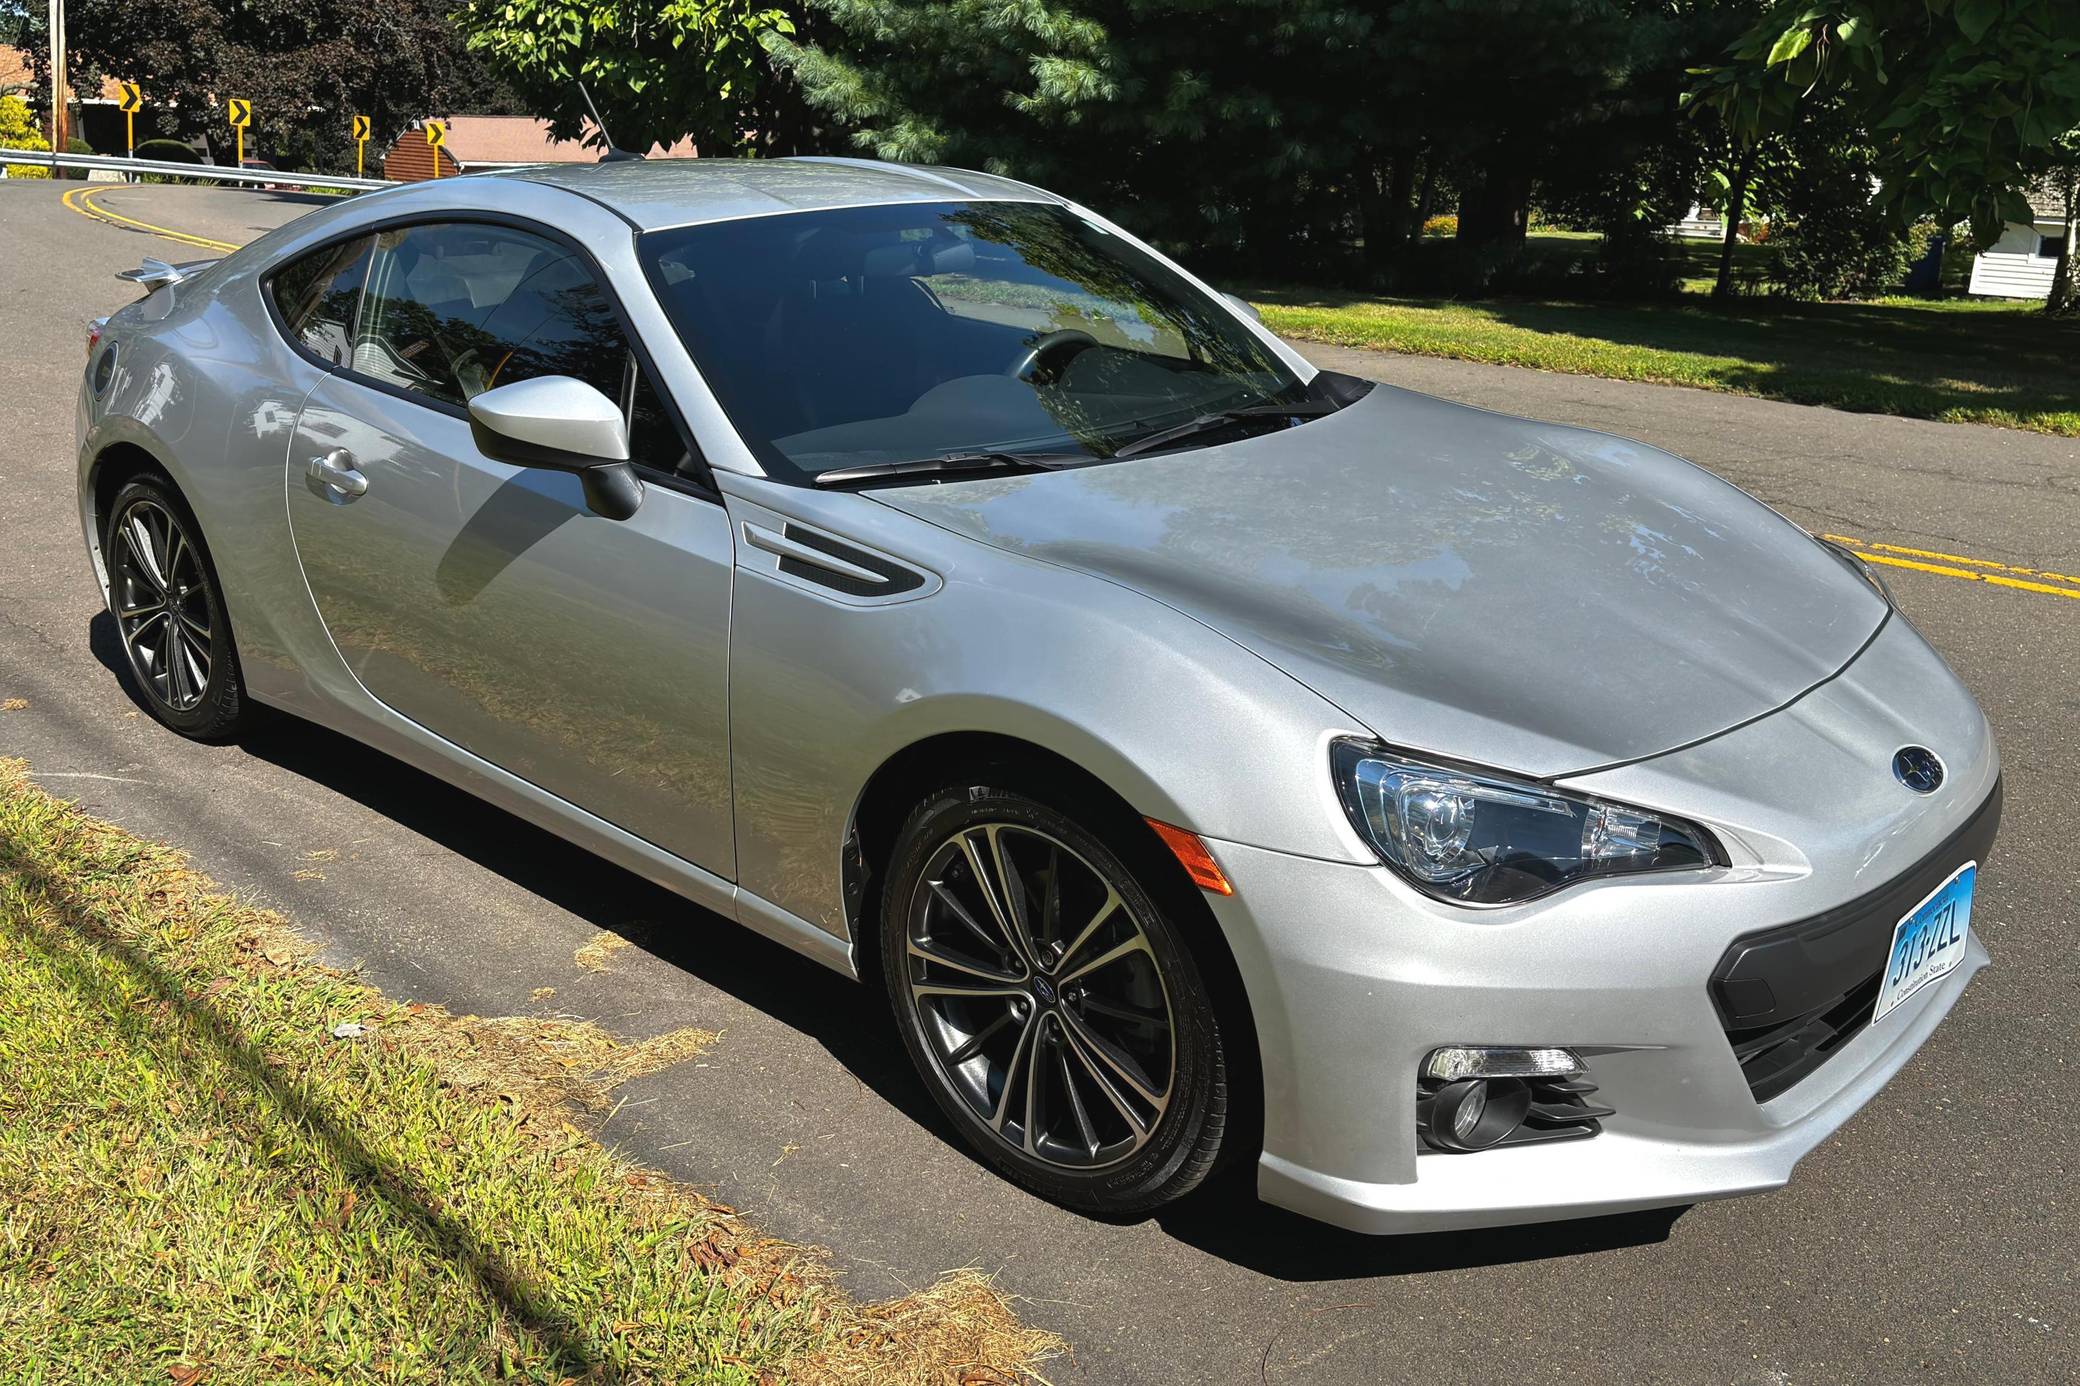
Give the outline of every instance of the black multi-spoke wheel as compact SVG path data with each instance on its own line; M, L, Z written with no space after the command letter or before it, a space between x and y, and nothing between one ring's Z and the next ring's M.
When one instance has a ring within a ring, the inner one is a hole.
M1030 1186L1068 1203L1115 1212L1138 1211L1177 1197L1202 1179L1218 1151L1226 1099L1218 1032L1200 975L1169 917L1113 851L1060 812L1024 796L978 788L939 796L920 808L904 831L884 897L883 937L888 986L910 1049L940 1102L983 1154Z
M103 551L110 582L110 602L123 650L151 711L162 721L185 734L209 740L228 735L237 725L243 704L242 691L215 575L190 511L164 481L147 475L124 485L112 507Z

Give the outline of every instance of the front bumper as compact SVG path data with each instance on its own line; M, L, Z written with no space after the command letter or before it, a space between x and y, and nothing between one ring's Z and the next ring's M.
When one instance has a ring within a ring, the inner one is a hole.
M1784 1185L1797 1161L1839 1127L1908 1061L1990 958L1975 934L1961 966L1872 1025L1859 1025L1789 1086L1758 1101L1714 999L1712 981L1735 943L1863 901L1884 910L1898 881L1983 857L1984 844L1968 827L1997 793L1999 762L1983 718L1954 678L1902 622L1844 675L1786 710L1679 753L1570 782L1577 787L1707 821L1729 849L1731 865L1704 871L1589 883L1528 905L1483 913L1429 901L1384 868L1294 857L1226 842L1209 844L1237 892L1212 902L1248 987L1265 1078L1265 1137L1258 1188L1265 1200L1342 1227L1373 1233L1433 1231L1619 1212L1764 1191ZM1593 1138L1458 1154L1420 1153L1414 1119L1418 1066L1432 1048L1448 1043L1566 1045L1584 1057L1600 1103L1616 1109ZM1891 753L1910 741L1935 747L1951 771L1937 795L1915 796L1890 778ZM1912 708L1883 690L1914 689ZM1890 942L1889 920L1871 949L1880 954Z

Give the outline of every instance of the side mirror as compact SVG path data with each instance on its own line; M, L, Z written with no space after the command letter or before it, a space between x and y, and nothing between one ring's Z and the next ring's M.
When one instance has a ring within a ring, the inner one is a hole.
M1224 292L1223 296L1229 304L1253 320L1261 322L1261 315L1256 307L1236 294Z
M633 516L641 502L643 485L630 466L627 427L620 409L594 386L568 376L542 376L486 390L469 401L472 433L477 448L486 456L509 464L575 473L580 478L589 507L604 518L623 520Z

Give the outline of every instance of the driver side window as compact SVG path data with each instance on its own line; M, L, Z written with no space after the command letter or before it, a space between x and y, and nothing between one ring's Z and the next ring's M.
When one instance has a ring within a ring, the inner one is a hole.
M486 224L446 223L396 228L376 235L348 368L358 375L452 405L463 405L484 390L543 375L568 375L591 384L620 405L628 421L632 459L666 472L681 470L686 451L587 264L567 248L525 232Z

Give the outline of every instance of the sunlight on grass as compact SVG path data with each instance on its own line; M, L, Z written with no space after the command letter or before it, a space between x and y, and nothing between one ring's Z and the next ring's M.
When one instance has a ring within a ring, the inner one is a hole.
M1019 1325L986 1279L963 1272L893 1304L860 1307L837 1291L819 1255L757 1236L727 1209L621 1159L580 1129L615 1084L694 1055L719 1037L694 1029L627 1044L590 1024L531 1018L488 1021L392 1000L318 961L283 921L219 894L173 853L90 819L31 785L20 762L0 760L0 1130L0 1335L11 1368L53 1380L529 1380L901 1382L1017 1380L1058 1342Z
M2030 305L1904 298L1856 304L1778 304L1747 300L1719 309L1693 302L1649 304L1490 301L1474 303L1269 291L1255 297L1268 327L1292 339L1651 383L1674 384L1832 407L2080 436L2080 325L2045 318Z

